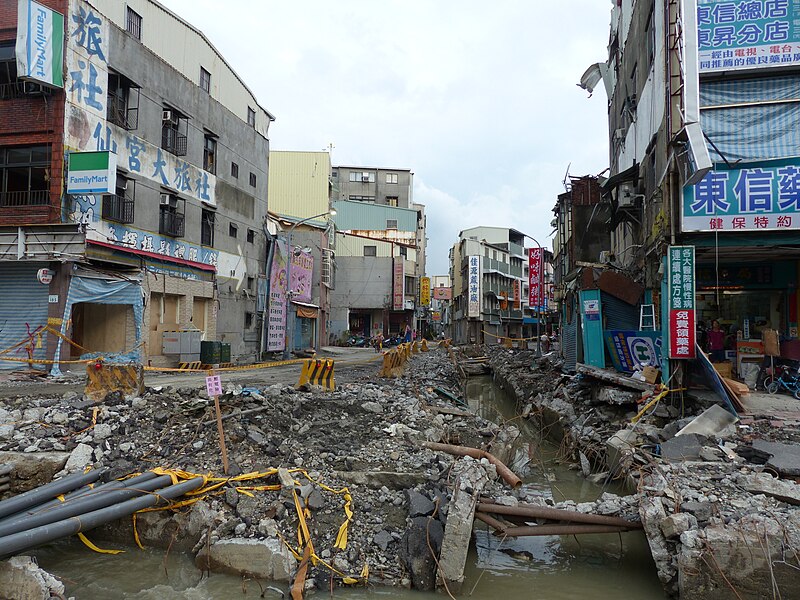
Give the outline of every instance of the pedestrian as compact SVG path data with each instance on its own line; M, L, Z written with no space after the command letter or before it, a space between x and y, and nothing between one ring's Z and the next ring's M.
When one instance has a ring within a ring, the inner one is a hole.
M720 324L718 320L713 320L711 326L711 330L707 332L708 348L710 355L711 362L723 362L725 359L725 351L724 347L725 343L725 332L720 328Z
M382 351L383 346L384 338L382 331L378 331L378 332L375 339L375 343L376 353L381 353Z
M407 324L405 328L404 335L404 342L406 343L410 343L411 341L411 329L409 325Z
M417 332L418 331L414 330L412 332L412 341L415 342L416 342L417 338Z

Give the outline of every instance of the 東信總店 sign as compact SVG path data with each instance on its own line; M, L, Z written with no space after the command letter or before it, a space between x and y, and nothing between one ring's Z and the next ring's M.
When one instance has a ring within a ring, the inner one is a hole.
M114 194L116 190L116 154L106 151L98 152L74 152L69 154L69 166L67 178L67 194Z
M696 319L695 310L695 259L694 246L669 246L667 257L669 291L668 304L669 359L692 359L696 357L695 346L696 333L695 328Z

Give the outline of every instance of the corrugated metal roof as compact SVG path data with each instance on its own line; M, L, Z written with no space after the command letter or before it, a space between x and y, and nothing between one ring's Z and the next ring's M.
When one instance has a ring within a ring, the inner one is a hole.
M329 200L330 154L326 152L297 152L272 150L269 157L268 200L270 212L291 217L305 218L324 213L328 210Z
M337 212L334 218L337 228L341 230L379 230L388 229L386 221L396 221L398 231L417 232L417 211L415 210L361 202L347 201L338 201L333 204Z

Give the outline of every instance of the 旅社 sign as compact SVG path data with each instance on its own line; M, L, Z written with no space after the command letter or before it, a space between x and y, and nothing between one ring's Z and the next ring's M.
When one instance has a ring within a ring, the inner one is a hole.
M67 179L67 194L113 194L116 190L116 155L107 151L91 152L69 153L69 167Z

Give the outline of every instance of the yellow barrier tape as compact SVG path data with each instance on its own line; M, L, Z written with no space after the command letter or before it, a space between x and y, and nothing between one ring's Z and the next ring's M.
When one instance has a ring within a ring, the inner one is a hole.
M110 554L114 555L124 553L124 550L116 550L102 549L98 547L94 544L82 533L77 533L78 537L87 547L96 552L104 554Z
M503 340L507 339L513 341L527 341L536 340L537 338L536 336L530 337L517 338L506 336L500 336L487 331L484 329L481 330L485 334L498 339Z
M47 364L51 365L56 364L85 364L94 362L98 359L70 360L62 360L56 361L40 359L15 358L2 355L4 356L0 356L0 360L5 361L39 364Z

